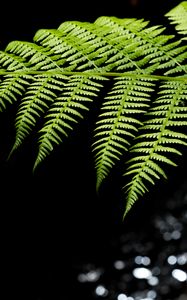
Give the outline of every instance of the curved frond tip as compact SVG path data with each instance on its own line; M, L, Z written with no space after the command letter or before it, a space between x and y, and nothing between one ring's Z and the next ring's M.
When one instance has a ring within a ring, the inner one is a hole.
M147 185L156 183L154 182L161 177L167 178L166 174L164 170L164 165L177 166L172 157L175 155L181 155L181 151L177 149L187 145L187 134L180 132L181 124L180 122L183 122L184 118L187 119L187 84L174 81L171 82L163 83L160 88L159 97L154 101L153 105L146 115L147 115L147 119L141 128L138 136L138 140L130 149L132 157L128 162L128 166L127 171L123 174L131 176L131 181L124 187L127 194L127 202L125 214L129 211L133 204L138 200L139 196L143 196L147 189Z

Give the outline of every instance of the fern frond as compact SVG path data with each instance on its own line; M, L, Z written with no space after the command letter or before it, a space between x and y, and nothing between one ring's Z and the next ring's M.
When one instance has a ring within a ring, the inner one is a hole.
M35 35L34 40L39 43L44 47L49 47L52 52L57 55L60 55L61 61L61 67L63 66L67 70L81 69L90 68L97 68L98 62L102 63L104 59L98 58L98 53L94 51L96 47L94 43L95 39L90 43L89 38L84 40L81 36L70 33L65 35L66 31L64 33L62 25L58 30L50 30L44 33L44 30L40 31ZM97 59L96 61L94 60L95 56ZM67 27L66 21L66 27Z
M148 21L127 18L121 19L114 17L99 17L94 23L87 22L69 21L63 23L56 29L42 29L37 32L33 42L24 42L16 41L9 43L5 50L0 52L0 109L4 109L8 103L20 100L16 121L16 136L12 151L18 148L29 134L39 125L39 149L34 168L49 155L55 145L59 145L90 107L90 102L97 97L106 79L111 81L102 94L103 102L99 101L98 105L101 105L101 112L96 127L93 148L95 155L95 163L97 174L97 189L118 160L124 159L124 153L129 151L132 156L128 163L128 168L125 174L131 176L131 181L126 185L127 197L126 214L135 201L147 191L149 183L153 184L161 177L167 178L163 165L176 165L173 156L180 155L182 147L187 145L187 135L181 131L187 126L187 46L183 40L173 35L164 34L165 28L161 26L150 26ZM177 25L177 29L183 35L187 33L186 20L187 2L185 1L166 15ZM156 100L152 100L157 94L157 89L162 80L159 95Z
M92 98L95 97L102 87L102 85L96 81L101 81L105 79L97 75L95 78L89 76L76 76L72 76L64 86L61 91L61 95L57 97L55 101L52 105L48 111L46 115L47 120L44 125L40 132L41 136L39 139L39 150L37 158L34 166L34 170L38 165L53 149L53 144L60 144L62 141L62 136L68 136L68 130L72 130L73 123L77 123L77 119L83 118L82 112L89 109L88 103L92 102Z
M8 71L14 71L22 69L26 71L27 70L27 66L25 60L21 57L17 55L12 54L4 51L0 51L0 66L1 66Z
M51 75L50 73L45 75L39 75L35 76L33 81L30 85L21 103L17 114L16 121L16 139L10 154L20 146L25 138L30 134L36 124L37 121L44 113L49 107L49 106L54 100L57 96L55 91L61 91L62 86L64 85L64 81L68 79L63 75Z
M181 152L173 146L183 145L187 146L187 135L176 130L174 131L169 127L175 127L180 126L183 118L187 119L187 110L186 106L187 98L187 84L175 81L170 81L161 85L160 97L155 100L154 105L147 114L148 120L144 122L137 139L141 141L131 147L130 151L133 157L128 162L129 166L126 173L123 175L133 175L131 182L125 186L127 193L127 202L125 214L129 211L134 202L138 199L139 195L143 195L146 191L146 181L155 185L155 178L160 178L160 176L167 178L162 166L164 164L176 166L175 162L170 158L168 158L168 155L173 154L181 155ZM164 105L160 105L160 103L164 103Z
M4 76L3 80L0 85L0 109L1 111L5 109L7 104L8 103L12 104L13 102L17 101L18 96L21 97L24 93L26 89L26 88L29 84L32 77L29 75L23 75L25 76L17 75L15 73L15 76L9 75Z
M7 51L14 54L14 55L18 55L23 58L27 61L31 68L33 67L34 70L40 70L38 69L44 70L48 70L58 68L60 69L60 65L61 61L59 55L54 55L51 51L51 50L46 47L45 48L34 43L15 41L12 42L7 45L6 50Z
M146 73L146 64L152 64L153 68L152 73L154 70L154 68L164 69L172 67L179 67L181 71L187 73L187 69L183 66L182 62L185 60L186 56L183 57L182 54L186 52L187 46L183 46L179 47L181 41L169 41L173 39L173 35L161 35L165 28L158 26L154 26L146 28L147 22L140 20L119 19L114 17L102 17L95 21L101 26L104 25L109 25L116 28L116 32L120 33L120 37L124 35L130 38L132 37L134 41L138 40L138 44L136 45L132 55L137 59L143 56L143 60L140 59L139 63L138 68L141 68L141 63L144 67L144 73ZM121 66L116 70L127 70L126 66L121 63Z
M142 124L139 120L139 116L148 110L150 98L150 94L153 90L154 85L151 80L128 78L130 77L123 77L119 78L116 78L116 82L112 90L105 99L101 109L105 112L100 114L96 129L95 140L96 140L93 145L95 154L95 164L97 172L97 189L98 189L103 180L108 174L111 168L120 157L124 151L127 151L130 144L130 140L135 136L134 134Z
M186 49L186 46L179 47L180 41L174 42L170 42L173 36L160 35L164 29L159 26L154 26L146 28L148 22L140 20L126 19L122 20L112 17L101 17L96 20L94 24L79 22L63 22L57 30L42 30L37 33L34 38L35 42L39 43L44 47L50 48L51 52L61 57L61 67L65 68L71 68L71 70L84 70L93 69L101 72L110 71L118 71L122 70L129 71L138 71L143 74L147 73L151 73L157 69L159 63L159 68L168 68L171 66L179 66L183 71L187 72L180 63L186 58L182 56ZM177 59L179 55L181 55L179 62Z
M0 51L0 66L4 70L6 70L12 72L16 72L14 73L16 74L8 74L4 76L0 85L0 110L2 110L6 108L7 103L11 104L16 101L18 96L22 96L24 92L27 85L29 85L29 81L32 77L29 75L24 73L27 69L27 65L25 60L19 56L17 55L11 54L4 51ZM21 75L16 73L19 70L23 70L23 74Z
M172 22L170 23L175 24L177 24L176 29L180 34L182 34L187 35L187 2L185 1L184 1L167 13L166 15Z

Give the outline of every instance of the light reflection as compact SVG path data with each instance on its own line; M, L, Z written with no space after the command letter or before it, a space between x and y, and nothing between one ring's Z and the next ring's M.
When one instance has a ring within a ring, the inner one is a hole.
M78 281L82 283L89 282L94 282L98 281L101 275L101 270L97 269L95 270L90 270L89 272L85 273L81 273L79 274L77 280L78 278Z
M150 258L146 256L142 257L142 264L146 266L148 266L151 262Z
M171 238L175 240L177 240L181 238L181 232L177 230L174 230L171 234Z
M167 260L168 264L172 265L176 264L177 260L176 256L172 255L168 257Z
M135 259L135 263L139 265L142 263L142 256L136 256Z
M125 267L125 263L123 261L119 260L118 260L114 262L114 265L115 269L120 270L124 269Z
M185 254L178 255L177 259L177 263L180 265L183 265L187 263L187 253L183 253Z
M126 295L121 293L121 294L118 295L117 299L120 300L127 300L128 299Z
M159 279L157 277L153 276L149 278L148 277L148 281L149 285L153 286L158 285L159 281Z
M155 299L157 295L156 291L152 290L150 290L149 292L148 290L147 296L152 299Z
M172 226L175 224L176 224L177 220L174 216L170 215L169 214L166 218L167 223Z
M156 228L157 227L162 235L164 240L167 241L173 240L177 240L181 238L181 234L183 227L183 225L172 215L167 215L165 219L166 220L163 220L159 218L158 217L155 221Z
M165 232L163 235L164 240L166 241L170 241L172 238L171 239L171 234L169 232Z
M87 278L86 274L80 273L82 274L79 274L77 278L80 283L84 283L87 282Z
M174 278L178 280L178 281L183 282L187 280L187 273L182 270L178 269L174 269L172 272L173 279Z
M145 279L149 278L152 274L150 270L146 268L135 268L133 271L134 278L135 277L139 279Z
M135 259L135 263L139 265L142 264L146 266L148 266L151 262L150 258L146 256L136 256Z
M99 296L104 297L108 295L108 290L102 285L100 285L96 287L95 292L97 296Z

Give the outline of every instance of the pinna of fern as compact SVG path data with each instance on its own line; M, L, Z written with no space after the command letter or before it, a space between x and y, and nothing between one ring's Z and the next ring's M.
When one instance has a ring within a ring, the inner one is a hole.
M180 127L187 126L187 105L186 107L187 99L187 84L179 81L171 81L162 84L160 88L159 97L154 101L153 105L147 113L147 119L143 124L138 135L135 140L136 142L130 149L132 157L128 162L128 168L124 175L133 175L131 180L125 187L128 194L127 197L127 204L125 214L127 213L133 204L138 198L139 195L143 195L147 191L146 182L153 184L155 184L155 180L161 177L167 178L162 165L165 164L176 166L175 162L170 157L172 154L179 155L183 154L177 148L176 146L181 145L187 146L187 134L182 133L177 129Z
M124 174L130 178L124 189L127 195L126 214L136 200L148 190L150 183L154 184L159 177L166 177L164 164L175 165L173 155L181 155L181 150L177 146L187 146L186 128L187 124L187 47L184 38L177 39L172 35L165 35L163 26L150 26L148 21L133 19L119 19L115 17L100 17L94 23L73 21L64 22L56 29L43 29L38 31L34 37L33 42L26 42L14 41L8 44L5 50L0 52L0 107L2 111L9 105L19 100L19 105L15 123L16 129L16 138L10 154L21 146L27 136L34 130L37 123L43 123L38 133L38 154L34 165L34 169L50 154L55 145L59 145L79 121L93 105L100 105L101 109L96 125L94 137L93 148L97 178L97 191L119 159L124 167L128 151L131 157L127 163L127 168ZM186 0L168 14L169 18L179 24L175 29L185 36L187 30L186 25ZM100 89L105 96L101 99ZM105 85L106 80L109 84Z

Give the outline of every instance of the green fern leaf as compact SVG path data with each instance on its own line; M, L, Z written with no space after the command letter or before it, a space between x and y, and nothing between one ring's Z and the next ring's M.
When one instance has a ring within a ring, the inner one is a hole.
M58 68L60 69L60 66L61 60L59 55L53 55L53 53L51 53L51 50L45 47L45 48L34 43L16 41L12 41L14 42L9 43L6 49L8 52L16 54L25 59L27 59L27 63L35 70L40 70L38 69L44 70L48 70Z
M30 81L32 77L29 75L23 75L25 76L17 75L15 73L15 76L9 75L4 76L3 80L0 85L0 109L1 111L5 109L6 108L6 104L8 103L12 104L13 102L17 101L18 96L21 97L25 91L26 90L26 86L28 86Z
M185 1L184 1L179 4L179 5L174 8L169 12L165 15L172 21L172 24L177 24L176 29L180 34L182 34L187 35L187 2Z
M26 71L27 70L27 66L24 59L17 55L12 54L4 51L0 51L0 66L1 66L8 71L14 71L22 69Z
M112 90L106 98L106 100L101 108L104 112L100 114L100 119L97 123L94 146L96 168L97 172L97 189L98 189L103 180L108 174L115 163L115 161L119 159L123 152L128 150L129 142L129 138L131 139L135 136L134 134L142 124L138 119L140 114L145 113L149 106L150 94L153 90L154 84L148 80L140 79L135 79L127 77L122 77L117 79L115 84Z
M24 59L19 56L5 52L6 51L0 51L0 67L1 65L3 71L6 70L12 72L14 72L14 74L9 74L5 75L0 85L0 110L2 110L6 108L7 103L11 104L16 101L18 96L22 96L25 90L27 85L29 85L29 81L32 77L29 75L24 73L27 69L27 65ZM23 70L23 74L16 74L16 72L22 70Z
M92 98L96 96L102 86L102 85L95 80L100 81L105 79L97 75L94 79L90 76L80 76L72 76L62 89L62 95L58 96L53 104L50 108L46 116L48 120L45 123L42 129L40 130L41 136L39 140L39 152L34 166L34 170L38 165L53 149L53 145L62 142L62 135L67 136L68 134L67 130L72 130L73 123L77 123L77 118L83 118L82 111L88 110L88 103L92 102Z
M57 96L55 92L57 91L61 91L61 87L64 83L67 78L63 75L55 75L47 74L45 75L39 75L35 76L33 81L30 85L21 103L17 114L16 121L16 139L10 154L14 151L21 145L23 141L30 133L36 124L37 119L40 118L49 107L50 103L52 103Z
M134 144L130 150L133 156L128 162L129 166L126 173L124 175L133 175L131 182L126 185L127 195L127 203L124 216L128 212L136 200L138 199L139 195L143 195L147 190L145 187L147 181L153 184L155 183L153 178L162 176L166 177L164 170L162 170L163 163L176 166L172 159L167 157L165 153L181 155L180 151L170 146L175 144L187 146L187 135L180 132L171 130L170 127L176 125L176 119L180 121L183 117L187 118L187 112L186 107L183 106L185 100L187 102L187 84L176 81L172 81L162 84L160 94L161 96L156 99L153 106L147 114L148 120L145 121L137 138L143 141ZM160 103L165 103L165 105L160 105Z

